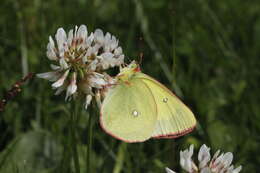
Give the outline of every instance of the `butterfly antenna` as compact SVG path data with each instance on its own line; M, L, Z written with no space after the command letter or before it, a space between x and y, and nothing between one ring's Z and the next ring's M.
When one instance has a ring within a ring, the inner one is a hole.
M143 54L144 46L144 41L142 36L140 37L139 38L139 47L140 51L139 56L139 65L141 65L143 60L143 58L144 52Z

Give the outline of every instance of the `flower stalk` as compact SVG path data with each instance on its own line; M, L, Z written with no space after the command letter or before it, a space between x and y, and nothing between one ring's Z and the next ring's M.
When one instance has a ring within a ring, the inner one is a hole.
M93 104L91 104L91 108L89 110L88 125L88 134L87 139L88 137L87 142L87 146L86 161L87 172L90 172L91 164L91 153L92 145L93 129L92 120L94 115L93 115L94 113Z
M76 173L80 173L79 156L78 157L77 140L77 121L78 117L77 110L77 106L75 101L74 101L72 102L71 103L71 107L70 124L71 124L70 129L70 135L72 151L72 155L74 164L75 170Z

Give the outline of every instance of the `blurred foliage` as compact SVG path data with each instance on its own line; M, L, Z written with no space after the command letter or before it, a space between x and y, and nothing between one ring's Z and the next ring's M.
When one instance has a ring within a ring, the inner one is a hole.
M150 140L144 143L132 144L125 144L105 134L100 128L98 122L98 110L95 112L93 125L94 133L91 166L91 172L117 173L121 172L130 173L162 173L167 166L179 172L179 151L193 142L197 148L204 143L212 147L213 151L220 149L225 152L230 151L234 153L234 163L243 165L243 172L260 172L260 157L259 153L260 141L260 96L259 92L260 62L260 7L259 0L220 0L216 1L208 0L157 0L153 1L137 0L51 0L1 0L0 12L0 97L18 80L28 72L45 72L49 70L49 62L45 55L49 35L54 35L58 27L64 27L67 31L75 25L86 24L89 31L100 28L117 36L129 63L133 59L139 60L140 51L144 53L142 64L143 72L154 77L176 92L182 99L194 112L198 121L197 129L193 133L174 140ZM38 79L34 79L25 85L19 96L8 104L4 112L0 113L0 173L19 172L71 172L70 166L71 159L67 157L70 147L66 139L68 131L67 103L64 102L64 97L54 96L49 82ZM78 127L82 132L79 136L80 163L83 173L85 169L85 157L87 138L88 114L82 110L80 123Z

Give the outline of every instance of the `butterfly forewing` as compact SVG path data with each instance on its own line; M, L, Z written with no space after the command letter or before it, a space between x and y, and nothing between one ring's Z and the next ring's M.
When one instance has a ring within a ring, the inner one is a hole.
M196 124L196 120L193 114L189 108L184 104L169 90L164 86L158 82L147 75L146 75L142 73L137 73L136 77L143 81L149 88L151 90L156 101L158 115L157 116L157 121L152 135L153 137L166 138L172 138L176 137L181 136L191 131L192 131Z
M102 104L100 122L102 127L106 132L115 137L126 142L139 142L147 140L151 137L155 127L157 119L157 109L154 97L150 89L146 86L147 85L139 80L141 79L134 79L130 80L128 84L123 84L117 85L109 90Z

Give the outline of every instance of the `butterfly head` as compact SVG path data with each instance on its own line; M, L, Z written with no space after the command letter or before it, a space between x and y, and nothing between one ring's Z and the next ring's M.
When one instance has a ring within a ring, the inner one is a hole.
M120 68L120 73L116 76L118 77L116 77L119 82L123 82L127 83L135 73L140 72L140 68L138 64L134 61L133 60L130 64L125 67L124 66L121 70Z

